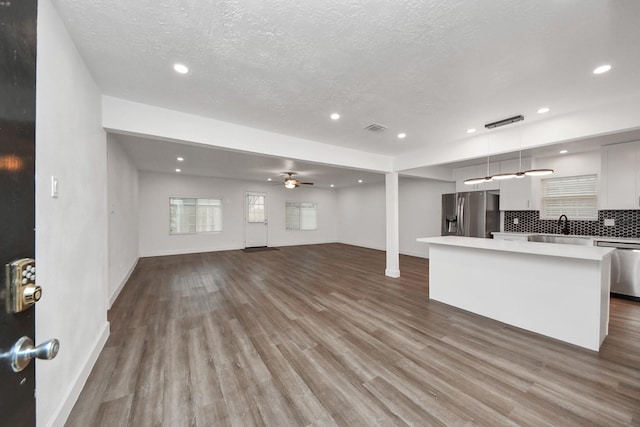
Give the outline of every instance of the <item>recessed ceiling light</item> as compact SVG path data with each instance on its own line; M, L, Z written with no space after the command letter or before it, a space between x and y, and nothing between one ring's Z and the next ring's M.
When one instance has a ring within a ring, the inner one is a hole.
M404 139L406 136L406 134L404 133L400 133L396 136L400 139Z
M612 68L611 65L605 64L606 65L602 65L593 70L593 73L596 74L602 74L607 72Z
M177 157L176 160L180 162L184 161L184 158L182 157Z
M360 179L359 178L358 183L362 183L363 181L364 180Z
M178 63L177 63L173 65L174 70L179 73L181 74L185 74L189 71L188 67L182 64Z
M469 130L468 128L466 132L470 134L471 133L477 132L476 131L476 129L474 128L470 128Z
M330 117L332 120L336 120L340 119L340 114L336 113L334 113L330 115Z
M331 184L330 187L333 188L334 188L334 184Z
M269 178L266 180L271 181L272 181L272 178Z
M176 167L175 172L179 173L180 171L181 173L181 169L177 168Z
M537 113L542 114L549 112L551 110L547 107L543 107L539 109L538 108Z
M568 153L568 150L564 149L559 152L560 154L564 154Z

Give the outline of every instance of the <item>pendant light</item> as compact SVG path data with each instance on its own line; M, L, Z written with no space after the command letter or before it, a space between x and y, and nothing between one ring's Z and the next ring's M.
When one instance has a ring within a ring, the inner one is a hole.
M521 132L520 130L519 152L519 164L518 171L515 175L516 180L517 179L525 178L525 174L526 173L522 172L522 146L521 139L522 141Z
M522 152L522 134L521 125L520 123L519 143L520 147L519 148L519 172L515 173L515 178L523 178L526 176L541 176L548 175L554 173L553 169L544 168L536 169L532 169L522 172L522 157L521 159Z
M484 177L474 178L468 179L464 181L464 184L469 185L481 184L482 183L491 182L493 179L493 177L489 175L489 157L490 159L489 152L489 137L487 134L487 169L486 176Z
M542 176L551 174L555 173L553 169L543 168L540 169L533 169L525 171L524 174L527 176Z
M498 180L502 180L515 178L517 177L517 173L513 173L509 172L507 173L503 173L495 175L492 176L493 179Z

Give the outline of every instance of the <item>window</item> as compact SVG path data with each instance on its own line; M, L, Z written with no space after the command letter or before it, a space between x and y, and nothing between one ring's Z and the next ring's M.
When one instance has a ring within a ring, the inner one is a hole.
M263 223L266 221L265 202L265 196L263 195L247 193L247 222L252 223Z
M170 234L218 232L222 231L222 205L220 199L179 198L170 198Z
M291 202L287 201L285 205L286 215L286 230L317 230L317 204L309 202Z
M542 179L541 182L541 191L542 199L540 217L542 219L557 219L563 214L572 220L598 220L597 201L597 175L592 175L587 175Z

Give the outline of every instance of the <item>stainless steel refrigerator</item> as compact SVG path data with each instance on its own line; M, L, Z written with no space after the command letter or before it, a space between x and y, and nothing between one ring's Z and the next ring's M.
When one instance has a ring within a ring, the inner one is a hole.
M466 192L442 195L442 216L441 235L453 235L473 237L492 238L491 232L500 231L499 195L488 191L474 191L472 192Z

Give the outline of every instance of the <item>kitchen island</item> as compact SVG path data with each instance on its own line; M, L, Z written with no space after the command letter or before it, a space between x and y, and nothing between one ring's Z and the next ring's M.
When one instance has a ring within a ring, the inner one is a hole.
M429 244L429 298L518 327L592 350L598 351L608 332L611 255L613 249L609 248L448 236L416 239Z

